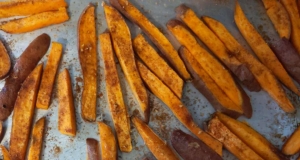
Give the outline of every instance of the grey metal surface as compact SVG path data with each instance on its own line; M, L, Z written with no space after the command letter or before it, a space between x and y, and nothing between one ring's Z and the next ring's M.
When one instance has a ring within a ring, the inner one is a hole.
M0 31L0 38L4 39L12 55L17 58L27 46L34 38L42 33L48 33L54 41L62 42L64 46L64 53L59 70L60 72L64 68L68 68L71 74L73 85L76 113L78 131L76 137L73 138L60 134L57 128L57 110L58 106L57 102L56 85L54 88L52 103L49 110L36 110L36 114L35 121L42 116L47 116L47 126L45 134L44 145L42 153L42 159L59 159L63 160L68 159L86 159L86 146L85 142L86 138L94 138L99 140L98 128L96 123L87 123L82 120L80 116L80 99L82 88L82 76L78 58L77 45L77 21L82 11L90 2L98 5L96 10L97 14L97 34L101 33L107 28L101 1L91 0L77 1L79 0L66 0L69 4L69 10L70 20L64 24L56 25L28 33L15 35L11 35ZM177 43L171 35L167 32L165 25L168 20L175 17L174 8L183 2L196 11L199 16L205 15L210 16L224 23L231 32L246 48L250 50L234 24L233 16L234 0L136 0L131 0L137 7L169 37L174 45L178 47ZM250 97L254 112L252 119L240 118L240 120L245 121L262 134L277 147L281 148L284 141L293 131L296 127L299 121L299 113L291 114L284 113L265 91L251 93L247 91ZM154 96L150 95L152 108L150 126L158 135L169 143L170 135L171 131L179 128L187 131L179 122L165 105ZM196 122L201 126L204 121L208 120L214 110L207 101L191 84L187 83L184 88L184 95L182 100L192 114ZM239 0L247 16L254 25L259 28L259 32L265 35L277 35L267 16L260 0ZM105 88L103 63L101 52L99 51L99 84L97 107L97 120L103 120L112 126L112 122L107 104ZM138 160L147 157L153 157L136 131L132 126L132 135L133 151L129 153L119 153L119 159L134 160ZM118 67L127 107L131 115L137 104L124 78L119 66ZM7 131L1 144L8 147L9 143L11 124L11 116L5 123ZM129 21L128 23L132 33L132 38L142 31ZM291 99L298 110L299 108L299 97L292 93L288 92ZM232 160L237 158L224 150L224 159ZM46 57L41 62L47 62ZM1 89L3 85L3 80L0 84Z

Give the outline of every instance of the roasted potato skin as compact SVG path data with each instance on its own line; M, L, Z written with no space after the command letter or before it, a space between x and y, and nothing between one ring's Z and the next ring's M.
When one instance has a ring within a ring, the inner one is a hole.
M14 104L18 94L18 92L23 82L35 67L42 57L44 56L48 49L50 44L50 37L46 34L44 33L32 41L16 62L9 76L5 81L5 84L0 93L0 121L3 121L7 119L7 118L11 113L14 107Z
M87 156L88 158L86 159L91 160L98 160L102 159L99 157L101 157L99 151L99 142L96 140L91 138L87 138L86 140L87 148Z
M10 56L9 56L5 47L1 41L0 42L0 69L1 67L0 74L0 80L6 77L9 73L11 69L11 63Z
M0 142L1 142L4 135L5 130L4 129L3 122L0 121Z

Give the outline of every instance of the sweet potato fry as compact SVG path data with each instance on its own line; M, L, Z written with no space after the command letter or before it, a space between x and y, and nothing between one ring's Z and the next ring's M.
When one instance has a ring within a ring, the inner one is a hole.
M45 117L44 117L40 119L36 122L36 123L33 128L31 142L29 151L28 156L28 160L39 160L40 158L41 153L43 145L43 141L45 125Z
M109 33L104 33L99 36L99 39L105 67L105 74L106 90L108 101L109 106L116 132L120 149L121 151L125 152L129 152L133 149L132 148L130 133L130 122L128 114L127 109L124 103L123 96L118 75L116 66L114 58L111 40L110 35Z
M6 49L2 42L0 40L0 69L1 67L0 72L0 80L6 77L8 74L11 68L11 61Z
M183 4L176 8L176 12L178 17L189 27L206 46L218 57L220 61L222 61L233 74L251 91L260 91L261 89L260 85L259 84L256 80L253 75L249 70L246 65L242 63L233 56L230 55L227 48L210 29L205 25L201 19L199 19L194 11L185 5Z
M200 46L195 38L189 30L183 26L181 22L177 20L171 20L167 23L167 27L180 43L187 48L200 65L224 92L236 105L243 108L244 112L247 117L251 117L252 113L252 109L249 98L248 96L243 94L240 88L234 80L230 73L227 69L224 69L223 65L203 48Z
M300 91L294 83L292 79L288 74L274 53L262 37L256 30L253 25L249 22L242 9L238 2L236 1L235 13L234 16L235 22L239 30L250 46L262 63L273 72L276 77L288 88L295 93L299 95L300 95Z
M105 13L106 19L111 35L115 52L126 78L133 93L137 100L140 107L140 114L141 118L144 122L148 123L150 114L150 109L148 99L148 95L142 81L136 66L134 52L132 46L131 35L128 27L120 13L114 8L104 3L103 5Z
M8 151L4 146L0 145L1 150L3 155L3 160L11 160L10 155Z
M96 140L91 138L87 138L86 140L87 148L87 160L99 160L101 159L99 151L99 142Z
M179 160L179 159L175 153L173 151L159 136L154 133L150 127L141 120L138 118L134 117L133 116L132 121L138 132L142 138L144 140L145 144L157 159L172 160Z
M20 1L12 1L4 2L0 3L0 18L3 18L15 16L23 16L35 14L44 12L48 11L52 11L57 10L61 7L67 7L67 2L66 4L65 0L32 0L22 1L18 0Z
M190 79L190 75L186 69L183 63L175 49L170 42L163 34L154 24L150 22L148 18L141 13L133 4L128 1L130 0L110 0L110 3L129 19L133 22L138 25L157 47L172 66L183 79L186 80Z
M182 96L182 91L184 82L183 81L171 67L164 61L150 44L146 41L144 37L140 34L133 41L133 46L136 53L142 60L152 72L156 74L156 76L160 78L175 94L180 100Z
M291 37L291 41L295 47L299 54L300 54L300 38L299 40L300 34L300 12L297 7L296 1L294 0L281 0L281 2L287 11L289 15L291 22L292 28ZM298 3L299 5L299 2Z
M261 157L234 134L220 121L218 117L215 117L209 121L207 132L222 143L226 149L230 151L233 154L239 159L244 160L263 160L263 158Z
M5 84L0 93L0 121L4 121L11 113L14 107L15 101L17 97L20 88L23 82L26 78L36 66L37 64L47 51L49 47L50 43L50 37L46 34L42 34L32 41L26 49L21 55L16 62L9 76L5 81Z
M2 30L5 32L13 34L23 33L32 31L49 26L65 22L65 21L69 20L69 17L66 8L59 8L59 10L57 11L50 11L36 14L23 18L9 21L0 25L0 30Z
M0 121L0 143L2 140L4 131L3 127L3 123L4 122Z
M276 148L267 140L260 134L249 126L244 123L240 122L225 115L221 113L216 113L216 115L221 122L234 134L247 145L251 148L259 155L264 159L269 160L281 160L286 159L278 149Z
M243 109L241 106L237 106L222 90L211 78L203 68L196 60L193 56L185 47L181 47L179 52L181 57L185 63L187 68L191 74L193 78L193 83L196 88L197 89L203 94L216 110L219 111L223 112L231 116L236 118L243 114Z
M291 27L291 22L288 13L284 7L280 2L281 1L273 0L262 0L262 2L263 2L268 15L278 33L281 38L286 37L284 38L290 39L291 32L292 28Z
M82 13L78 23L78 48L79 58L83 76L83 89L81 101L81 114L83 119L87 121L96 121L96 110L97 88L97 58L96 37L95 14L95 6L89 5Z
M117 151L118 153L117 147L117 143L114 135L110 127L104 123L102 122L98 122L98 127L100 135L101 149L101 156L102 160L116 160L117 158Z
M15 107L13 116L12 121L12 125L10 141L10 155L12 159L17 160L22 160L26 158L26 155L28 143L29 140L32 123L35 107L36 98L39 85L42 72L43 66L41 63L40 65L38 65L26 79L23 84L18 94L18 97L15 103Z
M285 92L280 84L270 70L268 69L262 64L250 53L241 45L238 42L230 33L225 27L223 24L211 18L207 17L202 17L205 22L214 32L226 46L234 56L236 56L240 61L246 63L250 70L251 70L255 77L258 81L263 89L268 92L271 97L275 100L284 111L289 112L294 112L295 108L287 97Z
M300 138L299 140L300 134L300 127L298 127L294 132L288 139L285 143L282 148L282 152L287 155L293 155L300 151Z
M56 74L60 61L62 54L62 44L61 44L57 42L52 42L52 46L51 49L46 66L43 73L39 90L38 94L37 99L36 107L40 109L48 109L50 104L52 92L53 87Z
M73 98L72 85L70 75L67 69L65 69L59 74L58 79L58 99L59 103L58 114L58 128L61 133L67 135L71 136L75 136L76 134L76 121L74 103Z
M164 85L162 81L157 78L149 69L140 62L137 62L138 68L142 78L147 85L151 92L166 104L181 123L187 128L196 136L206 144L220 155L222 155L222 146L220 142L216 140L206 133L200 128L197 125L193 120L193 119L187 108L184 105L168 87Z

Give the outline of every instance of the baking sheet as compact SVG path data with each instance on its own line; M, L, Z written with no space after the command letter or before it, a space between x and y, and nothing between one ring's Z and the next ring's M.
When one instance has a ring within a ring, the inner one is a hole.
M57 112L58 105L55 85L51 105L48 111L40 110L36 110L36 114L35 121L41 117L46 115L47 123L47 127L45 132L44 145L41 158L46 160L51 159L59 159L63 160L68 159L77 160L86 159L86 138L94 138L99 140L98 128L96 123L87 123L82 120L80 116L80 100L82 88L82 76L78 58L77 45L77 22L80 15L84 8L90 3L97 5L97 34L101 33L107 28L101 1L91 0L77 1L79 0L66 0L69 5L68 11L71 19L65 23L52 26L25 34L10 35L0 31L0 38L4 40L9 51L16 59L33 39L42 33L46 33L50 35L53 41L58 41L64 45L64 53L59 71L65 68L69 69L72 78L77 122L77 136L73 138L60 134L57 128L57 123L58 119ZM200 16L205 15L210 16L222 22L238 40L241 43L249 50L250 50L234 24L233 16L234 0L137 0L130 1L138 8L156 25L157 25L178 49L178 44L166 29L165 25L168 20L175 17L174 9L183 2L190 7ZM283 112L265 91L251 93L246 90L251 100L253 108L253 117L250 119L241 118L239 119L248 123L277 147L281 148L284 141L295 129L299 121L299 113L289 114ZM170 133L175 129L182 129L188 132L179 122L165 105L158 99L154 96L150 94L151 110L151 120L149 125L158 135L169 143ZM250 21L257 27L266 40L271 41L278 37L264 10L261 0L239 0L240 3ZM208 120L214 110L204 97L189 83L186 83L182 100L192 114L195 121L201 126L204 121ZM113 127L108 107L105 90L104 74L104 70L101 52L99 51L98 57L99 61L98 67L99 79L98 99L97 104L97 120L106 122ZM147 157L153 157L138 134L134 127L131 127L133 150L129 153L119 153L119 159L130 160L137 160ZM128 86L123 74L118 66L119 74L126 104L131 116L137 105L137 104ZM4 124L7 130L3 140L1 144L9 148L9 142L11 126L11 116ZM142 31L129 21L128 23L133 37ZM299 97L288 91L289 98L294 102L296 108L299 109ZM224 159L232 160L236 158L228 152L224 151ZM47 62L46 55L41 62ZM3 81L0 81L0 88L3 88Z

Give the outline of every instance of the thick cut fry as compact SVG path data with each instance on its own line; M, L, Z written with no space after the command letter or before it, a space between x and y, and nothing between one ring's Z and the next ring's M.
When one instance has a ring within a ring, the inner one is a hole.
M87 160L100 160L101 158L100 159L99 146L99 142L96 140L91 138L87 138L86 140L87 148Z
M291 37L291 41L295 47L299 54L300 54L300 20L300 12L297 7L296 0L281 0L281 2L287 11L289 15L291 21L292 27ZM299 5L299 2L298 3Z
M252 113L252 109L248 95L243 94L240 88L234 80L229 71L216 59L203 48L199 45L197 41L190 31L186 28L185 28L181 22L177 20L171 20L167 23L167 27L180 43L188 49L193 56L207 73L216 83L233 102L238 106L242 107L247 117L251 117Z
M59 8L59 10L57 11L52 11L35 14L28 17L23 18L9 21L5 23L0 25L0 30L2 30L5 32L13 34L23 33L33 31L42 28L52 25L59 24L69 20L69 17L66 8Z
M139 118L133 117L132 120L133 123L140 135L144 141L146 145L156 158L160 160L179 160L179 159L170 147L166 143L166 142L161 139L160 138L159 136L154 133L150 127L141 120Z
M10 141L10 154L12 159L15 160L24 160L26 157L27 148L29 139L35 107L36 98L39 85L43 67L42 63L36 67L26 79L23 84L19 92L18 97L15 103L15 107L13 116L12 121L12 127Z
M271 97L275 100L284 111L289 112L294 112L295 108L287 97L285 92L280 84L276 79L274 75L250 53L244 49L244 47L238 43L238 42L230 33L225 27L223 24L213 19L208 17L204 17L203 19L206 23L214 32L226 46L231 52L233 55L237 57L240 61L246 63L250 70L251 70L255 77L258 81L263 89L268 92Z
M37 99L36 107L40 109L48 109L50 104L51 98L54 82L56 75L57 70L59 66L60 61L62 54L62 44L61 44L57 42L52 42L52 45L50 53L48 59L48 61L44 70L41 81L38 94Z
M129 2L129 0L110 0L111 5L115 7L130 20L139 26L157 47L172 66L184 80L186 80L190 79L190 75L184 65L177 52L170 42L163 34L154 24L150 22L148 18L141 13L134 5Z
M3 160L11 160L10 155L6 148L4 146L0 145L1 150L3 155Z
M119 146L121 151L125 152L129 152L133 149L132 148L130 133L130 122L128 114L127 109L124 103L123 96L118 75L114 58L110 35L109 33L104 33L99 36L99 37L103 59L105 66L105 73L106 91L109 105L118 140Z
M261 157L256 153L248 146L242 141L225 126L218 118L219 117L215 117L209 121L207 132L211 135L218 140L223 143L224 147L233 154L239 159L244 160L263 160L263 158Z
M182 96L182 91L184 82L183 81L171 67L164 61L150 44L146 41L144 37L140 34L133 41L133 46L137 55L138 55L151 71L156 74L156 76L160 78L175 94L180 100Z
M222 144L203 131L202 129L197 126L188 110L176 96L168 87L164 85L162 81L161 81L145 66L140 62L138 62L138 68L142 78L149 88L153 94L157 96L160 99L170 108L173 113L182 124L187 128L196 136L201 140L207 145L220 155L222 155Z
M36 0L26 1L22 0L24 1L15 1L0 3L0 18L10 17L15 16L23 16L35 14L44 12L48 11L52 11L57 10L61 7L67 7L67 2L66 4L65 0Z
M81 101L81 115L84 120L89 121L96 121L96 110L97 88L97 58L96 37L95 14L95 6L89 5L82 13L78 23L78 50L80 62L81 67L83 76L83 89Z
M115 137L110 127L104 123L102 122L98 122L98 127L100 135L101 149L101 156L102 160L117 160L117 145Z
M225 115L221 113L216 113L216 115L221 122L234 134L247 145L251 148L259 155L266 160L281 160L286 159L280 152L277 148L276 148L267 140L261 135L249 126L244 123L240 122Z
M107 23L110 30L114 48L117 57L119 61L126 78L133 93L137 100L140 107L140 115L142 120L147 123L149 122L150 110L148 99L148 95L145 86L144 86L136 66L134 52L132 46L131 36L130 31L125 21L119 12L114 8L105 4L103 4L104 9Z
M5 47L1 41L0 42L0 69L1 67L0 72L0 80L6 77L8 74L11 68L11 61L7 51Z
M40 158L41 153L43 145L43 141L45 125L45 117L44 117L40 119L36 122L36 123L33 128L31 142L29 151L28 156L28 160L39 160Z
M291 32L292 28L291 27L291 22L288 13L282 4L277 0L262 0L266 9L268 15L278 33L281 38L286 37L284 38L290 39Z
M246 65L242 63L233 56L230 55L227 48L226 47L210 29L205 25L201 19L199 19L195 12L184 4L183 4L176 8L176 10L177 16L184 22L211 51L217 56L238 79L251 91L260 91L261 89L260 85L259 84L256 80L253 75L249 70Z
M67 69L65 69L59 74L58 79L58 99L59 103L58 114L58 128L61 133L67 135L71 136L75 136L76 134L76 121L74 103L73 97L72 86L70 75Z
M181 47L179 52L181 57L185 63L187 68L191 74L193 78L193 83L196 88L203 94L216 110L219 111L223 112L231 116L236 118L243 114L243 109L241 106L237 106L222 90L211 78L203 68L196 60L193 56L185 47Z
M300 151L300 127L298 127L285 143L282 148L282 152L287 155L293 155Z
M278 59L266 42L264 40L261 35L257 32L253 25L249 22L242 9L238 2L236 0L236 5L235 12L234 16L235 22L241 33L248 43L257 56L264 65L271 70L278 79L288 88L295 93L299 95L300 95L300 91L294 83L292 79L279 61Z

